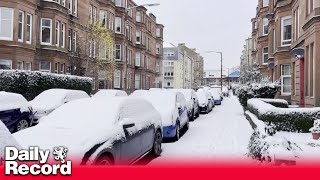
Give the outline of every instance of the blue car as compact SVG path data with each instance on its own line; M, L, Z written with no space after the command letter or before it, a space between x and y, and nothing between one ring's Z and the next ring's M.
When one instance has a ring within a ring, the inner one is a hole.
M189 118L186 100L184 96L181 92L165 90L154 90L139 94L139 97L143 98L150 102L160 114L161 116L163 128L163 138L173 138L177 142L180 138L180 133L183 128L189 129ZM131 96L135 96L134 94Z
M0 119L4 124L10 131L12 133L25 129L31 126L33 122L33 111L27 100L21 95L19 94L3 92L0 92Z

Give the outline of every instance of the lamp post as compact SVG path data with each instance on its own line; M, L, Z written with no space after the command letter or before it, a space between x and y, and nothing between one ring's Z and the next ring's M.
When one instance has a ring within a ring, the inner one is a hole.
M207 54L214 53L220 54L221 60L221 90L222 92L223 80L223 52L213 51L208 51L206 52Z
M161 4L157 3L153 3L149 4L144 4L131 7L125 7L125 30L126 28L125 33L125 55L126 53L125 60L125 71L124 86L124 90L127 91L128 80L127 79L128 73L127 75L128 71L128 40L126 31L129 29L128 14L129 11L136 8L141 7L149 7L158 6Z

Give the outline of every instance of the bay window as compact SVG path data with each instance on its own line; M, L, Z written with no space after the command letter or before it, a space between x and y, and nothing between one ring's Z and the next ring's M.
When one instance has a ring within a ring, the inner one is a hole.
M263 65L268 64L268 47L266 47L262 49L262 63L265 64Z
M117 70L116 70L114 74L114 88L116 88L120 89L121 87L121 71Z
M115 54L115 58L117 61L121 61L122 57L122 48L121 44L116 44L115 47L116 45Z
M140 52L136 52L135 61L135 66L136 66L140 67L141 65L141 53Z
M26 62L25 65L25 70L27 71L31 71L32 66L31 68L32 65L31 62Z
M12 8L0 7L0 40L5 40L12 41L13 39L13 12L14 12Z
M141 31L137 31L136 34L136 44L141 44Z
M291 95L291 65L289 64L283 64L285 65L281 65L281 91L282 95Z
M23 11L19 11L18 20L18 40L19 42L23 42L24 25L24 13Z
M12 62L13 61L9 60L0 59L0 69L8 70L12 69Z
M138 11L136 13L136 20L137 22L141 22L142 20L141 13L142 12Z
M263 18L263 36L264 36L268 35L268 24L269 22L267 18Z
M291 16L289 16L281 18L281 46L289 46L291 45L292 33L292 20Z
M55 33L56 37L55 35L56 39L55 37L56 46L59 47L60 35L60 22L58 21L56 21L56 28L55 26L56 30Z
M23 64L23 63L24 62L20 61L18 62L17 63L17 69L19 70L23 70L24 69Z
M41 44L44 45L51 45L52 43L52 21L51 19L43 18L41 20L41 36L40 34Z
M32 16L31 14L27 14L27 21L26 26L27 24L26 29L27 27L26 32L26 42L29 44L31 44L32 38L32 19L33 21Z
M121 34L122 30L122 22L120 21L122 21L121 17L115 17L115 32Z
M136 90L140 89L141 85L141 76L139 74L135 74L135 89L138 89Z
M101 10L99 14L100 14L99 17L99 23L102 25L100 26L106 27L107 25L106 21L107 23L107 11Z
M62 39L62 43L61 47L64 48L65 46L65 25L63 22L61 25L61 34L62 38L60 39Z

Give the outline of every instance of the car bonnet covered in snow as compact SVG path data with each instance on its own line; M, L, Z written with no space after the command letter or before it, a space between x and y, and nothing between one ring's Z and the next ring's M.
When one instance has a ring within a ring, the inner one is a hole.
M42 111L53 110L64 104L64 100L69 96L72 99L89 98L89 97L85 92L77 90L56 89L51 89L43 92L34 99L35 100L30 101L30 103L35 111Z
M100 90L92 97L95 98L110 97L125 97L129 95L124 91L118 90L117 90Z
M3 111L15 109L19 109L22 111L20 112L25 112L29 111L28 106L29 108L29 104L28 102L22 95L18 94L5 92L1 91L0 94L0 111Z
M24 148L35 145L40 147L42 149L52 149L55 147L63 146L68 148L70 157L77 160L83 157L85 153L95 146L96 144L105 143L111 146L114 141L122 139L125 135L120 119L123 115L123 112L130 107L136 106L147 110L145 114L140 112L128 114L129 118L139 118L140 120L132 131L143 126L148 126L153 123L161 126L161 122L160 117L151 105L144 100L125 97L123 98L119 98L83 99L78 100L65 104L43 119L43 120L39 125L14 134L15 137L22 146ZM148 117L150 121L142 121ZM149 118L151 113L154 118Z
M208 100L210 97L209 98L207 93L206 95L206 92L203 90L198 90L198 92L196 93L198 97L199 103L200 105L204 104L207 105L208 104Z
M11 146L12 147L21 148L17 141L15 139L4 124L0 121L0 159L4 157L4 153L5 147Z
M144 95L139 96L145 99L153 105L156 110L160 113L162 120L163 127L164 126L170 126L175 124L175 121L178 117L178 109L176 109L176 96L178 92L168 91L149 91L149 92L144 94Z

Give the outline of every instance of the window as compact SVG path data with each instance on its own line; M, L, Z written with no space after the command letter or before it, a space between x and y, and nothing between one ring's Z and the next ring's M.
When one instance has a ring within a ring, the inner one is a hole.
M55 42L56 42L56 46L59 47L60 33L60 22L58 21L56 21L56 32L55 30L56 35Z
M282 95L291 95L291 66L290 64L286 64L281 66L281 89Z
M307 2L306 6L307 10L307 15L309 15L314 9L314 0L306 0Z
M285 17L281 18L281 25L282 23L281 28L282 28L281 31L281 45L283 46L287 46L291 45L291 39L292 33L291 35L292 29L292 20L291 16L287 16L289 17Z
M106 59L107 54L106 53L106 47L104 43L100 43L99 50L99 58L102 59Z
M59 69L59 64L57 63L55 63L54 69L54 73L57 74L58 74L59 70L58 67Z
M75 31L73 31L73 42L72 40L73 45L72 46L75 53L77 49L77 32Z
M116 48L115 57L116 60L121 61L122 57L122 48L121 44L116 44Z
M137 31L136 34L136 44L141 44L141 31Z
M92 24L93 22L93 13L92 15L93 11L93 5L90 5L89 8L89 23Z
M167 87L170 87L171 86L171 82L167 82Z
M122 31L121 17L115 17L115 32L117 33L121 33Z
M41 21L41 37L40 35L41 40L41 44L46 45L51 45L52 43L52 21L53 20L49 19L42 18Z
M269 0L263 0L263 7L268 7L269 5Z
M117 70L116 69L114 76L114 88L116 88L120 89L121 87L121 71Z
M26 29L27 27L26 32L26 42L29 44L31 44L32 38L32 16L31 14L27 14L27 22L26 26L27 24Z
M23 38L24 26L24 13L23 11L19 11L18 20L18 40L19 42L23 42Z
M140 67L141 65L141 53L140 52L136 52L135 65L136 66Z
M159 62L156 62L156 72L159 73L160 71L160 66Z
M61 74L65 74L65 64L63 63L59 65L62 66L60 68L60 72Z
M74 4L73 9L74 10L73 14L76 16L77 16L78 10L78 0L74 0Z
M46 72L51 72L51 62L47 61L40 61L39 64L39 71Z
M64 48L65 46L65 25L63 22L61 25L61 34L62 38L60 39L62 39L62 43L61 47Z
M12 41L13 39L13 9L10 8L0 7L0 40L7 40Z
M68 50L71 51L72 49L72 30L68 30Z
M23 70L24 69L23 64L23 63L24 62L20 61L18 62L17 63L17 69L19 70Z
M263 18L263 36L264 36L268 35L268 24L269 22L267 18Z
M105 11L101 10L100 12L99 19L99 24L100 22L101 26L106 27L107 23L106 24L107 18L107 11Z
M119 7L122 7L122 0L115 0L115 5Z
M96 40L93 40L93 58L96 58Z
M31 62L26 62L25 65L25 70L27 71L31 71L32 67L32 66Z
M73 10L72 12L73 8L73 0L69 0L68 7L68 13L71 14L72 14Z
M142 12L138 11L136 13L136 20L137 22L141 22L142 17L141 19L141 13Z
M0 69L8 70L12 69L12 61L10 60L6 60L0 59Z
M141 76L139 74L135 74L135 89L140 89L141 85L141 80L140 82Z
M93 7L93 23L96 23L97 15L97 9L94 5Z
M158 28L156 30L156 37L161 37L161 30L162 29Z
M263 55L262 59L262 63L264 64L268 64L268 47L266 47L262 49L263 53L262 51L262 57Z
M160 44L156 44L156 54L161 54L161 49Z

